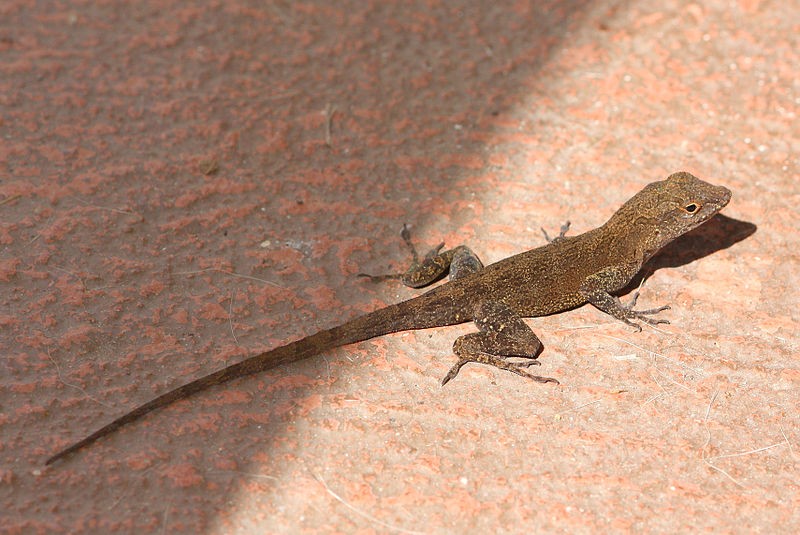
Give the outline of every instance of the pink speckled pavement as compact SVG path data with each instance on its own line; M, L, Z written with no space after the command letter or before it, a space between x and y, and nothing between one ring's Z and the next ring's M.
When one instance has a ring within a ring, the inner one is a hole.
M634 2L324 1L241 0L153 1L0 1L0 534L55 534L712 533L795 533L800 523L800 294L800 180L799 3L761 0ZM372 285L354 275L400 269L409 261L398 232L408 222L421 251L440 242L468 244L488 263L543 243L540 226L554 233L566 219L576 234L597 226L642 186L681 169L734 191L725 212L654 258L640 301L644 308L669 303L669 325L637 332L589 307L529 322L546 344L537 373L559 378L561 386L534 384L498 370L469 365L444 389L438 382L453 363L452 341L475 327L466 325L385 336L208 391L160 411L45 470L46 457L159 393L240 359L417 293L394 284Z

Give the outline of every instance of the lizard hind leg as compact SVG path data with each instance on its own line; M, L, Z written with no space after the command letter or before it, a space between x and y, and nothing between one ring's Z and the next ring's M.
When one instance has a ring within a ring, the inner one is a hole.
M453 249L442 251L444 246L443 242L429 251L421 260L410 238L410 233L407 225L404 225L401 235L412 256L411 266L404 272L384 275L371 275L359 272L358 276L365 277L375 282L387 280L399 280L408 287L419 288L427 286L440 279L449 272L450 281L481 269L483 265L476 255L467 246L460 246Z
M558 384L557 379L533 375L523 369L533 365L539 365L537 358L543 347L541 341L516 312L503 303L491 301L478 304L473 312L474 322L480 331L462 336L455 341L453 349L459 359L442 380L442 385L452 380L466 363L472 362L490 365L516 374L541 383L552 382ZM526 359L525 363L508 362L508 357L520 357Z
M449 271L449 280L455 280L478 271L482 270L484 266L477 255L470 249L467 246L461 245L452 250L453 254Z

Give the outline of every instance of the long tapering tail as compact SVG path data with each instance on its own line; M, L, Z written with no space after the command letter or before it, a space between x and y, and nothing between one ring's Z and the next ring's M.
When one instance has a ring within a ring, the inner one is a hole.
M409 304L425 297L421 296L355 318L343 324L251 357L193 381L159 396L116 419L85 438L60 451L48 459L45 464L48 465L84 447L151 412L209 387L285 364L299 361L314 356L331 349L386 334L412 329L430 327L423 321L415 320L415 315L409 312Z

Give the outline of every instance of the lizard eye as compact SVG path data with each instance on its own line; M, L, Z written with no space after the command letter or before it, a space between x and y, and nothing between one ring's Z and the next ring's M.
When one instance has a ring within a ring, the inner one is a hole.
M691 203L683 207L683 210L690 214L693 214L697 212L699 208L699 205L695 203Z

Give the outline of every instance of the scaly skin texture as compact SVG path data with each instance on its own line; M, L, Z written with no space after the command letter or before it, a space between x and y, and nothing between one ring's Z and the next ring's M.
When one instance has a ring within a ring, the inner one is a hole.
M536 359L543 345L522 318L557 313L589 302L602 311L640 330L636 320L654 324L667 321L648 317L668 307L639 311L632 309L636 298L626 307L612 293L626 286L649 258L669 242L700 225L717 213L729 202L732 193L726 188L709 184L685 172L678 172L662 181L651 183L629 200L601 227L574 237L564 237L566 225L559 236L544 246L505 259L485 267L466 246L441 252L441 244L420 261L404 227L403 237L414 255L412 266L406 273L369 277L374 280L399 279L411 287L427 286L449 271L450 281L412 299L380 309L337 326L244 360L166 393L122 416L80 441L62 450L45 462L50 464L156 409L218 384L314 356L334 348L395 332L443 326L473 321L480 331L459 337L453 346L459 360L442 380L443 384L454 378L463 364L474 362L495 366L539 382L559 382L554 379L532 375L524 369L538 363ZM509 362L508 357L521 357L524 363Z

